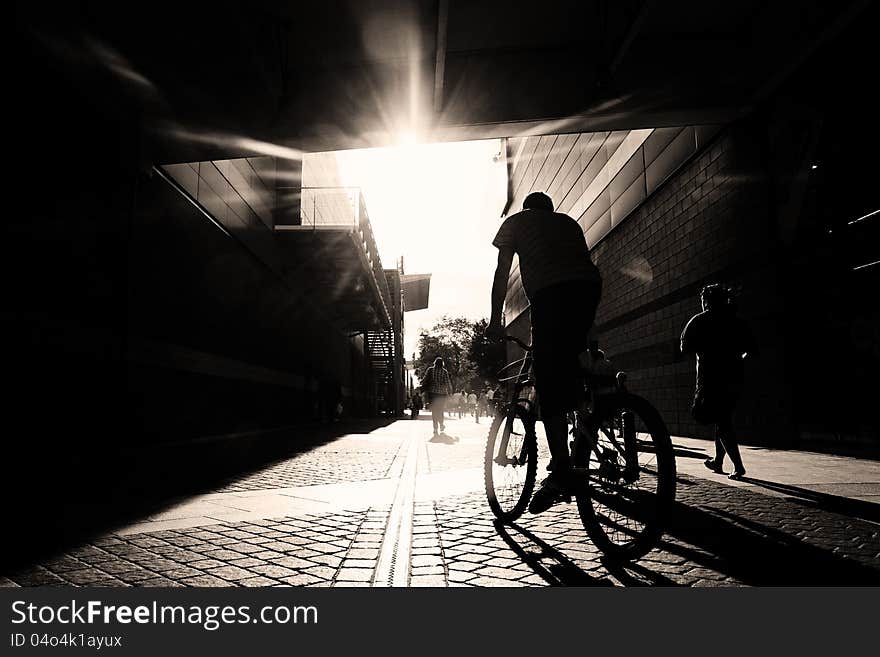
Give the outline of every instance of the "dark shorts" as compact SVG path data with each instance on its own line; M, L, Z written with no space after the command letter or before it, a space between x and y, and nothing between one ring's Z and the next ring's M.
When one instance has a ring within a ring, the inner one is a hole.
M735 382L721 384L703 385L697 384L691 409L692 415L697 422L707 425L729 422L741 393L741 385Z
M428 405L433 409L445 409L447 399L447 395L444 395L436 393L428 393Z
M578 402L579 386L582 380L577 356L588 347L589 334L601 296L601 281L572 281L555 285L538 292L531 301L531 314L534 375L542 416L557 416L573 409Z

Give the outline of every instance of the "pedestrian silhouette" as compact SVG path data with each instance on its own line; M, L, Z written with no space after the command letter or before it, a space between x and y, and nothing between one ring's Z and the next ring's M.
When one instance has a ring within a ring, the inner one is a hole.
M444 412L448 396L452 393L452 384L451 377L446 369L443 358L437 357L432 366L427 369L422 385L422 390L427 393L429 405L432 413L433 435L438 437L438 428L440 433L445 432Z
M724 286L714 284L705 286L701 292L702 312L690 319L681 335L681 352L687 354L694 353L697 359L695 392L692 409L693 417L702 424L715 425L715 458L705 460L706 467L717 473L722 473L725 454L729 456L735 468L728 478L739 479L746 474L733 424L733 412L742 392L744 375L743 361L756 353L755 341L745 322L736 316L736 307L731 292Z
M422 403L421 394L417 391L412 394L410 399L410 403L411 417L412 420L418 420L419 414L422 408Z

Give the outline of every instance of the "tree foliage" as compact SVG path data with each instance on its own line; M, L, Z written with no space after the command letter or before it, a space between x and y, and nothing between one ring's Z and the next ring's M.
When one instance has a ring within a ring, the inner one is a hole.
M498 370L504 365L505 359L504 343L487 341L483 336L487 323L486 319L472 321L462 317L443 316L431 329L420 333L418 344L418 355L415 362L416 374L421 377L438 356L443 358L456 390L482 390L487 384L495 385Z

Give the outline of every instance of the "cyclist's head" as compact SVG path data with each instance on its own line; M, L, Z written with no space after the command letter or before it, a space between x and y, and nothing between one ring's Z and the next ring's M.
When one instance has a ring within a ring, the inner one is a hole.
M730 293L728 289L722 285L718 284L711 284L704 287L701 292L701 300L703 309L709 311L720 310L728 306L730 301Z
M527 196L523 202L523 209L538 209L553 212L554 210L553 200L546 194L542 192L532 192Z
M434 366L441 367L439 368L443 368L445 367L445 363L442 357L437 357L434 362Z

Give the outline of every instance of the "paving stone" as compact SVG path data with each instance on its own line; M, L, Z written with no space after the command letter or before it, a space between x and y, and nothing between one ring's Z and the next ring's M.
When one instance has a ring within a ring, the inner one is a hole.
M281 579L282 582L291 586L305 586L312 585L321 581L320 578L312 574L303 572L287 577Z
M379 556L379 549L352 548L346 552L346 557L357 559L377 559Z
M167 578L158 577L153 579L143 581L137 584L142 587L183 587L187 585Z
M16 584L23 587L40 586L52 586L66 583L66 581L56 574L42 568L26 572L13 574L11 578Z
M254 576L254 573L248 570L238 567L230 565L214 568L207 571L210 575L229 581L237 581L249 578Z
M331 567L335 569L342 563L343 557L336 556L332 555L317 555L319 556L312 557L309 561L319 564Z
M314 565L314 562L309 560L304 559L294 556L288 555L270 562L274 565L292 569L308 568Z
M486 576L481 576L469 581L469 583L475 586L486 587L506 587L523 586L523 584L510 580L490 577Z
M430 566L443 566L443 559L438 555L416 555L411 557L411 564L413 567Z
M133 584L117 578L109 576L96 582L90 586L106 587L125 588L136 586L140 586L140 584Z
M266 564L264 565L255 566L249 569L254 573L276 579L281 579L285 577L289 577L297 573L294 570L276 565Z
M217 587L230 586L231 584L225 580L211 575L203 574L204 575L194 576L189 578L185 578L179 581L184 585L194 587Z
M333 583L333 587L342 588L362 588L369 587L372 585L368 582L354 581L342 581L338 580Z
M57 573L61 573L69 571L81 570L85 564L85 563L73 557L66 556L59 558L48 561L45 565L47 569Z
M250 578L237 581L236 584L243 587L260 587L271 586L277 583L275 580L260 576L256 576Z
M412 575L410 579L410 585L414 587L446 587L446 578L441 574L429 574L427 575Z
M373 574L373 568L350 568L342 567L337 574L337 581L362 582L368 582L372 580Z
M445 574L445 568L441 565L436 566L430 566L416 567L412 568L411 573L412 576L432 575Z
M232 550L217 549L215 550L208 550L203 553L204 557L218 560L226 562L232 559L240 558L240 553Z
M264 561L250 557L240 558L229 561L229 564L242 568L246 568L266 563Z
M117 559L117 560L103 562L97 565L102 571L114 575L119 575L124 573L142 570L142 567L136 564L126 561Z
M517 575L508 568L504 568L488 566L489 567L484 567L474 571L476 575L482 579L483 578L488 577L502 579L517 579Z
M431 548L416 548L412 549L411 553L416 556L438 556L442 555L442 548L438 545L437 547Z
M115 576L117 578L123 580L127 583L136 585L138 582L154 578L158 576L157 573L144 569L139 569L139 570L122 573ZM171 571L164 571L162 576L174 579L182 579L186 576L174 576ZM189 576L201 574L200 572L192 569L186 569L192 572Z
M454 569L451 566L447 575L448 582L466 582L475 579L476 575L472 573Z
M214 559L200 559L202 560L192 561L187 565L192 568L196 568L200 570L208 570L213 568L217 568L226 565L224 562Z
M308 574L320 579L331 580L337 572L337 569L333 567L323 566L314 566L302 569L302 573Z

